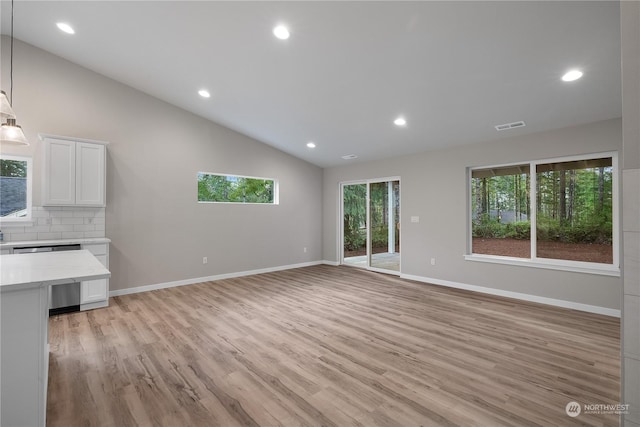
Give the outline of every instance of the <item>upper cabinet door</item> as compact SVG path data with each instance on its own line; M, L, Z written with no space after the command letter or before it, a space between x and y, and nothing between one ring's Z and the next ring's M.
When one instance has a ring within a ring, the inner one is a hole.
M105 206L106 182L106 143L96 141L67 139L45 136L43 140L44 153L43 188L43 206Z
M75 205L94 206L105 206L105 146L100 144L76 142L76 168L75 201Z
M76 192L76 178L75 174L76 168L76 143L72 141L52 139L46 139L44 145L44 166L43 187L44 205L71 205L75 204Z

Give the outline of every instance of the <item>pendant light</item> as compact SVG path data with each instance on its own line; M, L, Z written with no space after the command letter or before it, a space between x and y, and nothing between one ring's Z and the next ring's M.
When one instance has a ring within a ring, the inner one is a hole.
M0 90L0 117L5 118L15 118L15 114L11 106L6 93L5 92Z
M0 143L12 143L26 145L30 145L25 136L22 130L21 126L17 125L15 119L7 119L7 122L2 124L0 128Z
M10 38L11 42L10 53L10 96L7 100L6 92L2 91L0 98L0 113L1 117L6 118L6 122L0 126L0 143L11 143L25 145L29 145L29 144L20 126L16 124L16 117L11 105L12 105L13 95L13 62L14 26L14 0L11 0L11 33Z

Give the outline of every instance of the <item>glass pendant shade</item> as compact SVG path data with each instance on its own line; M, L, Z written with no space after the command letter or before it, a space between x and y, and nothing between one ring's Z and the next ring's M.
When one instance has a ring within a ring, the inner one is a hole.
M7 96L5 92L4 91L0 91L0 117L6 118L10 118L15 119L16 117L14 112L10 104Z
M2 124L0 128L0 143L12 143L16 144L29 145L29 143L26 138L23 132L21 127L15 123L15 119L7 119L7 123Z

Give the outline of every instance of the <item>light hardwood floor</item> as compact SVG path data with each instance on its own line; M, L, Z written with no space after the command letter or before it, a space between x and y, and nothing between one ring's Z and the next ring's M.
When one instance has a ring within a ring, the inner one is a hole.
M574 425L617 426L617 415L584 415L572 419L564 413L567 402L619 404L619 319L418 283L347 267L318 266L200 284L112 298L108 308L50 318L50 362L47 418L49 426L411 426L557 426Z

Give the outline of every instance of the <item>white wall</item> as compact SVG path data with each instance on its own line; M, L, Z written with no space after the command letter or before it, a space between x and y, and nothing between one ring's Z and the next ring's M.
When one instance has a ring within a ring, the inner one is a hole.
M538 296L617 310L620 306L621 278L524 267L464 261L467 237L466 167L507 163L569 155L622 150L621 119L616 119L591 124L441 151L436 151L366 163L355 163L347 166L324 169L323 226L323 252L325 261L339 261L338 236L339 182L360 179L394 176L401 176L401 246L403 274ZM410 223L410 216L420 216L420 223ZM436 265L432 266L429 261L436 257Z
M321 213L322 169L268 146L22 42L16 40L14 55L14 110L32 146L23 148L5 144L1 149L5 153L34 155L34 206L40 206L41 177L40 142L37 137L39 132L108 141L107 178L106 236L112 239L110 251L111 289L115 290L161 283L321 260ZM197 171L205 171L275 178L280 182L280 205L241 205L197 204ZM2 88L8 88L8 38L2 37ZM208 257L208 265L201 264L203 256Z
M622 425L626 427L640 426L640 2L621 2L620 10L621 22L623 104L623 211L623 235L624 245L623 272L624 282L622 320L622 396L621 403L629 404L629 413L622 416Z
M40 202L39 145L37 132L65 135L110 141L107 172L106 236L113 240L111 250L112 290L320 260L338 261L338 185L339 181L400 175L402 179L402 274L474 285L614 309L620 309L621 278L464 261L466 230L466 194L465 167L622 149L620 119L452 149L323 170L279 151L24 43L16 42L14 107L32 145L25 149L3 146L3 152L34 154L34 206ZM281 186L280 206L197 205L195 175L199 170L278 178ZM2 61L2 87L6 87L7 61ZM420 216L420 224L409 223L409 216ZM202 256L209 257L208 265L202 265ZM428 262L430 257L438 260L434 267Z

